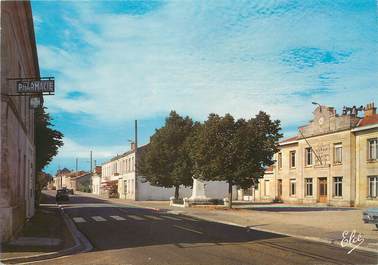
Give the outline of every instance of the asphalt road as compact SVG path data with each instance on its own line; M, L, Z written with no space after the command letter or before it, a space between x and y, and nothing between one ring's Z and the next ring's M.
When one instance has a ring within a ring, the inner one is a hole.
M38 262L38 264L155 264L204 264L209 265L236 264L361 264L378 264L378 259L377 255L356 250L347 256L348 249L341 248L311 241L306 241L265 232L191 218L162 211L157 211L129 206L111 204L99 199L75 195L70 197L70 202L64 204L65 211L75 223L80 231L88 238L94 248L91 252L83 253L47 261Z

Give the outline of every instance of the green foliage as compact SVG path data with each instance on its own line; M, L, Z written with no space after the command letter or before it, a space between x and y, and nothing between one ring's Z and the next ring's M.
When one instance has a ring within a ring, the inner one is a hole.
M147 179L144 179L155 186L166 187L166 188L175 187L175 198L177 199L179 195L179 185L189 186L192 185L192 165L187 148L186 141L193 131L193 121L188 117L183 118L174 111L171 111L169 117L166 118L165 125L161 128L156 130L155 134L150 138L150 143L142 153L138 168L139 172Z
M47 186L48 182L52 180L52 176L51 175L44 172L41 172L37 173L35 185L35 204L38 208L41 198L41 192L43 188Z
M35 203L37 207L39 206L41 191L43 187L47 184L46 179L50 177L42 171L44 167L50 163L52 159L57 153L59 147L63 146L63 142L62 140L63 134L60 132L51 128L52 127L51 118L45 110L47 108L39 108L35 110L35 134L36 156L36 166Z
M51 118L49 114L45 111L46 107L36 109L35 113L36 125L36 134L35 138L36 142L36 172L38 173L42 171L44 167L50 163L53 158L58 152L59 147L63 146L63 140L62 142L63 134L60 132L52 128Z
M228 113L224 117L214 114L210 114L208 118L200 128L196 130L196 134L191 139L191 146L190 155L195 166L193 170L195 176L204 180L217 181L227 181L229 184L229 194L230 208L232 205L232 184L242 188L248 188L254 184L258 183L258 179L262 177L266 167L275 163L272 159L275 152L277 152L277 142L283 135L279 133L280 129L280 120L271 121L269 116L264 112L260 112L254 117L247 121L243 119L236 120Z

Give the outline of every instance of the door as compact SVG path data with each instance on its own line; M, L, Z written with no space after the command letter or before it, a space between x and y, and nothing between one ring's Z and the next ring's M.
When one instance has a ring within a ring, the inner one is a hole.
M326 203L327 201L327 178L319 178L318 185L318 193L319 195L318 202L322 203Z
M279 179L277 185L278 185L277 188L277 197L280 201L282 198L282 181L283 180Z

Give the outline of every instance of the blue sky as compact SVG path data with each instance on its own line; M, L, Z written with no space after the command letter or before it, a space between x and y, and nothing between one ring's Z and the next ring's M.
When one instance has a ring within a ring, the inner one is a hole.
M56 76L56 95L44 98L57 128L63 132L65 145L46 170L53 174L58 167L75 168L75 158L79 157L79 169L89 169L89 150L93 150L93 154L98 164L129 149L129 139L133 139L133 126L135 118L139 120L140 144L147 143L155 129L163 125L164 119L172 109L201 121L211 112L221 114L230 113L236 117L252 118L260 109L266 111L275 119L281 119L285 137L295 134L297 127L308 122L312 117L313 106L312 101L335 107L340 112L343 105L363 105L374 100L378 105L378 37L377 0L337 1L274 1L229 1L223 0L189 1L95 1L91 2L47 1L33 1L32 5L40 67L43 76Z

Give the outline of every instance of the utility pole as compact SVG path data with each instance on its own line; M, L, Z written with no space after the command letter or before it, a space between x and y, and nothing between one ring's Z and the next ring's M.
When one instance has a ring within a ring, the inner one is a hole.
M134 186L135 184L134 188L136 191L137 187L138 177L137 172L138 150L138 139L137 124L137 120L135 120L135 149L134 166L135 179ZM137 199L136 196L137 196L135 192L135 199Z
M137 131L137 120L135 120L135 147L136 149L138 145L138 141L137 143L138 140Z
M92 173L92 151L90 151L90 173Z
M76 165L75 169L76 173L76 177L78 174L78 158L76 158Z

